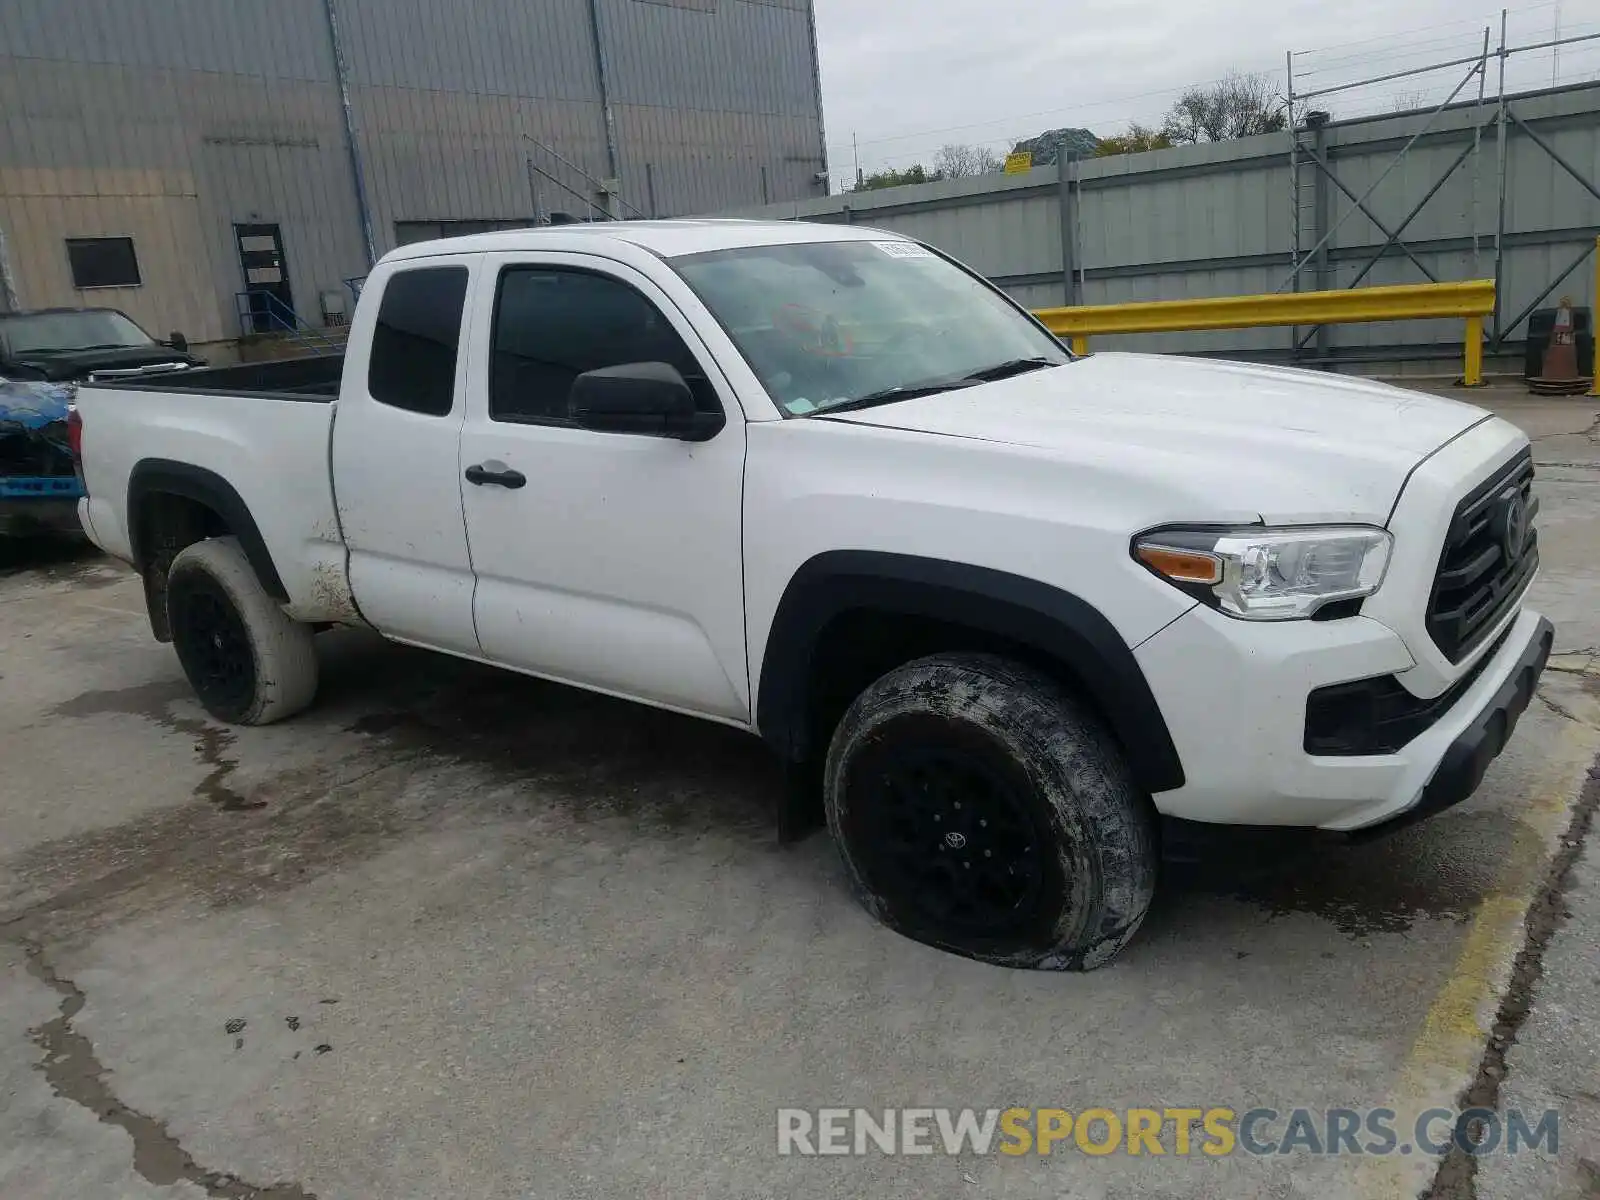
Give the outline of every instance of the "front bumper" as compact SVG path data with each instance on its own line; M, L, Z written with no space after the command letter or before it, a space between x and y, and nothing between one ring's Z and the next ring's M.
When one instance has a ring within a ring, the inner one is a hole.
M1538 617L1534 633L1490 700L1451 743L1415 805L1370 830L1375 833L1422 820L1463 801L1475 793L1489 765L1505 747L1519 719L1530 702L1553 647L1554 626L1547 618Z
M1532 694L1554 642L1551 622L1523 608L1486 642L1494 648L1474 683L1429 727L1394 754L1341 757L1312 755L1304 750L1306 699L1317 687L1386 674L1401 675L1416 665L1400 636L1383 623L1364 616L1329 622L1248 623L1197 607L1138 648L1136 655L1173 734L1186 773L1185 787L1153 797L1161 814L1182 820L1235 825L1296 826L1348 832L1422 818L1465 799L1477 788L1490 761L1501 751Z

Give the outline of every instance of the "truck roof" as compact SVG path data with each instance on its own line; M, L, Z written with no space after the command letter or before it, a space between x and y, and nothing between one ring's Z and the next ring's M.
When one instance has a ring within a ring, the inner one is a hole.
M713 250L752 246L842 240L906 240L901 234L858 226L829 225L796 221L770 221L727 219L679 219L669 220L580 223L499 231L409 244L385 255L386 262L442 255L537 249L570 249L593 245L595 240L628 243L667 258Z

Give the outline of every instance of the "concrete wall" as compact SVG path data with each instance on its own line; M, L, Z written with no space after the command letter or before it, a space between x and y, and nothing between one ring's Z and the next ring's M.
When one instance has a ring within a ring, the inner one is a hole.
M1354 206L1310 166L1302 166L1302 209L1294 212L1286 134L1081 162L1076 185L1068 190L1054 167L1016 176L991 176L739 210L739 214L878 225L930 241L986 273L1029 306L1107 303L1295 290L1291 267L1296 217L1305 251L1318 242L1317 186L1325 190L1322 228L1330 228ZM1442 281L1494 277L1499 182L1493 99L1481 111L1469 104L1446 110L1429 126L1425 113L1330 124L1324 134L1327 154L1340 181L1358 197L1377 184L1366 204L1393 231L1463 152L1463 159L1402 234L1405 245ZM1553 161L1520 126L1508 121L1504 258L1500 278L1502 317L1508 322L1600 234L1600 201ZM1600 188L1600 85L1591 84L1513 98L1509 108ZM1433 353L1435 371L1459 352L1461 323L1443 321L1341 326L1327 332L1327 356L1393 367L1397 359ZM1329 238L1326 265L1307 268L1298 281L1299 290L1348 287L1387 238L1373 222L1356 210ZM1291 331L1268 329L1099 339L1100 347L1285 356ZM1426 281L1426 275L1397 248L1390 248L1361 280L1362 286ZM1593 305L1593 262L1580 266L1553 295ZM1069 256L1083 272L1075 301L1070 299L1064 273L1062 196L1068 191ZM1503 331L1509 342L1525 335L1521 325ZM1408 139L1427 128L1422 137L1396 162ZM1473 154L1474 128L1482 128L1479 151ZM1301 361L1316 357L1314 341Z
M159 333L181 327L196 342L236 335L235 296L243 286L233 231L234 223L279 223L297 309L315 321L319 294L368 269L324 0L5 0L0 5L0 221L22 305L111 304ZM335 0L376 246L380 254L394 245L396 221L527 220L534 216L534 179L544 210L589 211L585 201L529 170L529 160L584 197L594 195L593 178L619 177L624 210L668 214L819 195L823 145L810 0L503 0ZM142 287L81 291L72 287L64 238L131 235L143 270ZM599 29L617 153L614 168L609 152L595 29ZM535 138L581 169L571 169L527 139Z

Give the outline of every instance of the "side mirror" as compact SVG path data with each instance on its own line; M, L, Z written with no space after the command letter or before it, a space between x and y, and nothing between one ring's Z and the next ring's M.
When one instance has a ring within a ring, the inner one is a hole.
M641 434L690 441L705 441L715 436L726 424L724 414L697 412L692 391L676 367L660 362L640 362L599 369L581 374L574 381L569 398L570 417L579 427L599 431Z
M173 349L181 353L187 352L189 347L186 337L181 331L171 331L167 344Z

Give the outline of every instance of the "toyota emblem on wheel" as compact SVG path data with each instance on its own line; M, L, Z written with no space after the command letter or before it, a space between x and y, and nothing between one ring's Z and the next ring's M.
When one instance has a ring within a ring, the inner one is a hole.
M944 839L946 843L950 848L958 850L964 848L967 843L967 839L965 835L959 832L952 831L946 834Z

